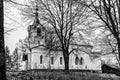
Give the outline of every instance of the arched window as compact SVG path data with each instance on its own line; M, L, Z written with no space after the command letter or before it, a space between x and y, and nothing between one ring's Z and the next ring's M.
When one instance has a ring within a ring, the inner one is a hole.
M41 36L41 29L39 28L37 28L37 36Z
M79 59L77 56L75 59L75 64L78 65Z
M42 64L43 56L41 54L40 59L40 64Z
M80 61L80 65L83 65L84 60L81 56Z
M60 63L62 66L62 57L60 57Z
M28 55L27 54L23 54L23 61L29 60L28 59Z
M51 57L51 64L54 64L54 57Z

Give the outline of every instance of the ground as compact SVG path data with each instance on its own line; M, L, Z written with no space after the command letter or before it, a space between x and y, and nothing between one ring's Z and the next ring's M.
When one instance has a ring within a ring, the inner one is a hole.
M68 74L66 74L62 71L27 71L29 72L19 73L13 73L15 74L11 73L7 73L7 80L120 80L120 77L113 74L106 74L100 73L96 72L98 73L88 72L77 72L73 71L75 72L71 72Z

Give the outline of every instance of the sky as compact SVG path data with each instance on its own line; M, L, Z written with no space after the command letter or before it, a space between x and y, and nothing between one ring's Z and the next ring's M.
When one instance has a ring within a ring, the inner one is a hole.
M18 43L20 39L24 39L27 35L27 27L28 25L24 22L22 20L20 13L20 11L16 8L8 3L5 3L4 6L4 26L6 31L6 28L13 29L15 30L12 31L8 33L10 34L5 34L5 46L6 44L9 48L11 53L13 52L15 47L16 47L16 43Z
M15 7L18 7L16 5L12 5L9 3L5 3L4 6L4 23L5 29L6 27L12 29L16 29L14 31L10 32L8 33L10 34L5 34L5 46L6 44L9 48L11 53L13 52L16 46L16 42L17 43L20 41L18 40L23 40L26 36L27 38L27 28L29 24L26 24L22 19L22 15L19 13L21 13L19 9ZM24 2L23 1L25 0L19 0L16 2L23 4Z
M21 13L19 9L15 7L17 6L16 5L12 5L8 3L5 3L4 6L4 27L7 28L12 29L16 29L14 31L10 32L8 33L10 34L5 34L5 46L6 44L9 48L11 53L13 52L16 46L16 44L17 42L18 44L19 40L23 40L26 36L27 38L27 28L30 24L24 22L22 18L22 15L19 13ZM18 0L17 2L21 3L22 5L23 3L23 1L25 0ZM98 34L98 31L97 32Z

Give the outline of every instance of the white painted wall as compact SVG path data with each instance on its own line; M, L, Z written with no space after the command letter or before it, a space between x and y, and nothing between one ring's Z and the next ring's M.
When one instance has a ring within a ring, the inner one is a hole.
M36 50L38 49L32 51L31 60L31 69L64 69L64 61L63 59L62 62L62 66L60 63L60 57L62 57L62 60L63 58L62 54L59 50L59 52L51 52L51 56L50 57L52 57L53 55L54 59L54 63L52 66L51 61L51 59L49 58L48 51L44 50ZM89 55L82 52L81 52L78 54L79 60L82 56L84 60L84 61L83 65L78 64L78 65L75 64L75 60L76 56L73 54L70 55L69 64L69 68L72 69L90 69L97 70L101 70L101 62L99 58L96 59L92 61L89 56ZM43 62L44 63L40 64L40 56L43 55Z
M33 69L37 69L35 68L40 69L44 69L42 68L46 69L50 69L48 68L53 69L64 69L64 65L62 64L61 66L59 62L60 62L60 57L63 56L59 54L61 53L55 53L60 55L56 55L52 54L50 57L54 57L54 63L52 66L51 62L51 58L50 60L49 55L47 55L48 53L48 51L40 50L42 51L33 51L33 54L31 56L31 68ZM40 63L40 58L41 54L43 57L43 61L41 65ZM62 63L63 63L63 62L62 61Z

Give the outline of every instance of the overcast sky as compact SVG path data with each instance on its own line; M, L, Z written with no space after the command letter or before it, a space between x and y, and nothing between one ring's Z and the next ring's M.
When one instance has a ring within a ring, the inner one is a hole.
M16 8L14 7L16 6L13 6L7 3L5 3L4 6L4 26L5 28L16 29L8 34L5 34L5 45L9 45L8 46L10 50L10 52L14 52L13 51L16 46L16 44L20 39L24 39L27 35L27 30L26 30L28 25L23 22L21 18L20 11Z
M16 29L8 34L10 35L6 34L5 37L5 44L9 47L10 51L10 52L14 52L13 51L16 46L16 42L17 44L19 40L22 39L23 40L27 35L27 28L29 24L30 26L30 23L28 24L25 23L25 21L23 21L21 17L23 16L21 14L20 16L20 11L17 7L16 9L17 6L16 5L12 5L9 3L5 3L4 6L4 25L5 29L6 27L12 29L12 28ZM24 2L22 2L26 0L17 0L17 2L22 3L20 4L24 4ZM97 33L99 32L98 30Z

